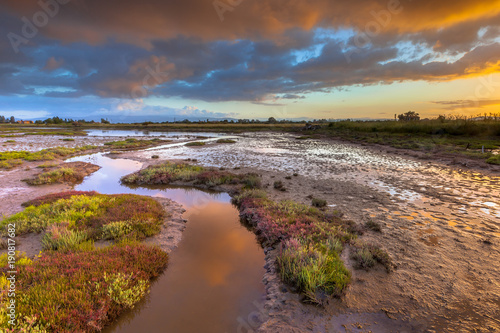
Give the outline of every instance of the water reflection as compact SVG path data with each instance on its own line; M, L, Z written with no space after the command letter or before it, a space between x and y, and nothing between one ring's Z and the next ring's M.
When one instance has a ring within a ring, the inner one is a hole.
M263 267L264 255L254 236L239 223L239 213L231 204L212 202L201 207L195 207L187 213L189 225L184 234L180 246L172 257L167 272L153 285L149 299L141 304L142 308L131 312L105 331L125 333L131 332L206 333L237 332L239 323L237 318L246 318L248 314L256 310L252 302L260 302L265 290L260 280L264 272Z
M127 187L120 184L120 177L141 169L142 163L124 159L111 159L100 153L73 158L67 161L83 161L101 166L100 170L85 179L75 190L88 191L96 191L106 194L128 193L169 198L183 204L188 210L185 216L189 222L177 250L171 255L168 269L153 285L150 293L134 310L123 316L114 324L106 329L105 332L131 332L204 333L238 332L241 320L257 310L254 304L260 304L265 293L261 279L264 273L264 254L254 235L241 225L238 210L230 204L230 196L225 193L212 193L186 188L170 188L163 186L145 188L141 187Z
M86 178L82 184L75 186L75 190L84 191L96 191L103 194L120 194L124 193L168 198L180 203L186 207L190 207L213 201L230 203L230 196L226 193L206 192L189 188L180 188L161 186L153 187L124 186L120 182L120 178L126 175L141 169L143 164L135 161L124 159L112 159L105 156L101 153L77 157L67 160L68 162L81 161L95 164L101 166L100 170Z

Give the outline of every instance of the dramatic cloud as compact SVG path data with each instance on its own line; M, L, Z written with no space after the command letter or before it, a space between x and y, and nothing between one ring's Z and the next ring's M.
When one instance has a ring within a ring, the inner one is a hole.
M0 6L0 95L8 96L17 95L64 99L87 97L103 99L120 99L122 104L113 111L145 110L144 100L149 97L180 98L212 102L243 101L264 105L277 106L305 99L308 93L333 91L349 86L360 86L420 80L436 82L465 78L500 71L500 0L444 0L439 2L428 0L358 0L337 2L328 0L246 0L238 1L186 0L182 1L82 0L4 0ZM196 111L198 116L203 117L205 113Z

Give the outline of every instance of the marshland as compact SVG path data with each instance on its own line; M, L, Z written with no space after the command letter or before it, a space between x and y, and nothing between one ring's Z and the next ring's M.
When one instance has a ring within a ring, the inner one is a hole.
M35 135L41 127L4 126L9 137L2 138L0 189L3 230L15 225L16 279L18 327L31 332L85 331L134 332L138 330L182 332L214 332L250 330L261 332L390 331L444 331L500 328L495 310L498 305L500 219L498 166L490 160L498 154L497 122L471 124L466 126L490 126L487 135L429 134L425 124L412 124L422 138L394 135L408 129L398 123L345 123L324 124L311 132L299 124L247 132L224 124L225 131L208 126L199 132L170 131L170 127L154 130L113 128L99 129L79 129L77 135L66 135L66 129L53 129L54 135ZM2 233L2 265L9 263L8 231ZM412 140L425 147L398 147L394 143ZM391 139L373 142L372 132ZM2 286L8 286L7 267L3 271ZM8 329L8 322L4 320L1 327ZM482 143L489 148L483 155Z

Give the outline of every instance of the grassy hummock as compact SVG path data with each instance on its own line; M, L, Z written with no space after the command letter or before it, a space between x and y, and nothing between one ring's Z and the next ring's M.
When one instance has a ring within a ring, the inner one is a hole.
M0 152L0 169L9 169L21 164L25 161L46 161L64 157L74 154L80 153L97 148L96 146L87 145L82 147L70 148L61 147L45 149L36 152L20 151L16 151Z
M126 176L122 178L122 182L126 184L147 185L170 184L176 182L188 183L191 185L205 185L210 187L225 184L244 184L249 187L256 187L260 186L260 182L256 178L255 174L240 175L234 174L226 171L183 163L177 163L167 162L148 167L135 173Z
M56 169L48 171L43 172L37 175L33 178L24 180L30 185L42 185L58 183L68 183L75 184L81 182L87 176L100 169L100 167L89 163L81 162L69 162L71 163L66 163L62 166Z
M297 289L310 302L319 304L323 303L327 295L340 295L350 281L350 273L345 267L340 257L344 244L356 239L358 231L353 222L343 220L335 216L330 216L316 208L289 201L275 202L269 199L264 191L256 190L247 190L234 198L234 203L238 205L242 214L254 229L261 243L266 246L272 246L279 244L281 250L277 260L279 273L283 281Z
M151 140L139 140L134 138L130 138L122 141L107 142L103 145L118 149L130 149L143 148L156 145L159 144L171 142L170 140L153 139Z
M24 205L31 204L26 209L5 219L0 222L0 227L4 229L9 223L15 223L17 235L21 235L34 232L38 233L47 231L52 235L55 231L54 238L79 239L75 246L88 240L98 240L103 238L112 239L126 238L131 239L142 239L153 235L159 232L165 216L163 209L159 203L152 198L130 194L116 195L104 195L93 192L82 193L69 192L41 197ZM75 237L77 231L85 236ZM59 230L47 229L55 225Z
M207 144L204 142L189 142L185 144L185 146L192 147L200 146L204 146Z

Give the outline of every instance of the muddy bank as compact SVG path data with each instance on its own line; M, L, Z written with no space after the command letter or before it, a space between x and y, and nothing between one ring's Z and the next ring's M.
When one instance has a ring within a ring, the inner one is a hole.
M417 332L492 331L499 330L500 304L500 270L497 263L500 259L500 236L499 213L500 181L498 177L479 172L461 171L442 165L436 165L357 146L310 140L305 143L286 136L257 134L241 138L239 143L230 147L207 147L189 151L177 147L132 153L128 157L151 162L151 154L157 154L162 159L196 159L201 165L223 167L237 173L253 172L262 175L264 185L273 200L289 199L306 204L311 204L309 196L325 199L332 210L339 210L348 218L362 225L371 220L381 224L382 233L367 230L361 240L383 247L396 263L397 269L388 275L382 267L369 271L353 270L353 281L343 298L322 309L303 304L275 278L272 251L268 255L267 264L268 272L267 281L269 302L266 306L270 320L261 329L289 331L293 327L305 331L330 331ZM274 190L273 182L281 180L287 190L283 192ZM346 249L342 258L350 266L349 249ZM347 326L339 328L339 322Z

